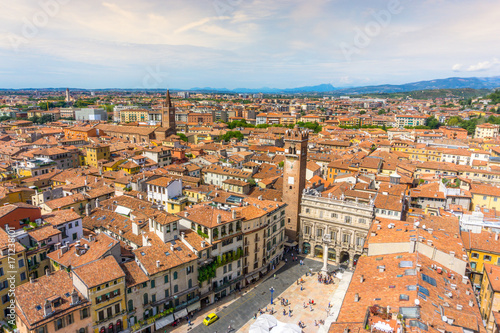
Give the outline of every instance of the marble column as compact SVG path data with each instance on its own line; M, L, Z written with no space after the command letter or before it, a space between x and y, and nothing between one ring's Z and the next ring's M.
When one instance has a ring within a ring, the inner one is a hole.
M327 244L323 244L323 266L321 270L322 272L327 273L328 271L328 246Z

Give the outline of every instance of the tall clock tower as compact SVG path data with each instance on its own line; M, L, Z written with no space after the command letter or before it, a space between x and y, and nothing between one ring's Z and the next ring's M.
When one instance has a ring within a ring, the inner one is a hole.
M284 137L284 145L285 154L283 188L283 202L287 203L285 221L286 235L290 241L297 241L300 229L299 217L301 197L306 181L307 150L308 140L308 133L304 131L300 131L297 126L291 130L287 130Z

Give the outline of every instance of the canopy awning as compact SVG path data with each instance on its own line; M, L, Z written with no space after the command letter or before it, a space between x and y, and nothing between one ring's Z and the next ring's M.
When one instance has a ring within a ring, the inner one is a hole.
M188 313L186 308L183 309L175 313L174 314L175 319L177 319L187 316Z
M187 307L187 312L189 312L197 310L201 308L201 304L199 300L198 302L196 302L192 304Z
M299 244L295 241L291 242L290 241L286 241L284 245L286 246L293 247L298 245Z
M171 314L165 317L160 319L155 322L155 329L158 330L170 324L174 321L174 316L175 315Z
M115 208L115 213L121 214L123 215L127 215L128 217L129 213L130 215L131 209L128 208L123 206L117 206L116 210Z

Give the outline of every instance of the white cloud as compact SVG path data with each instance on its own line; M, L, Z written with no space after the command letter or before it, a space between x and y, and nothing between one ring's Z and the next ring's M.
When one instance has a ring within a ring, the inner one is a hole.
M372 38L369 45L347 63L338 46L342 42L353 44L356 28L363 29L374 17L362 13L388 9L385 1L362 0L349 2L337 0L212 0L208 1L194 0L175 1L155 0L104 0L66 1L33 38L29 38L14 53L8 38L12 33L21 36L25 21L33 22L33 15L42 10L40 4L31 0L17 0L8 3L8 8L2 5L7 0L0 0L0 7L9 9L0 11L0 72L11 74L2 75L2 87L53 85L87 87L133 86L148 66L155 68L159 65L169 73L168 84L172 87L215 86L232 88L236 86L259 87L265 85L280 87L326 83L335 80L339 83L353 85L364 84L368 78L372 84L398 83L452 76L457 72L471 76L480 71L483 76L500 75L497 57L500 52L500 44L490 42L500 35L500 25L491 24L500 10L500 3L489 0L429 0L421 2L401 0L404 8L400 14L392 16L391 22ZM222 15L213 7L215 2L227 4ZM60 74L49 77L45 73L56 71Z
M491 61L485 61L479 62L476 64L470 66L465 70L471 72L480 71L484 71L489 69L496 65L500 64L500 61L497 59L495 58Z

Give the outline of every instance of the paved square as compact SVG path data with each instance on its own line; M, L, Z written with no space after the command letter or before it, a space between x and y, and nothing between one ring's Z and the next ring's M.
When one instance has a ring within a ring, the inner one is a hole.
M279 321L296 324L301 321L307 325L303 329L303 333L312 332L317 332L319 327L314 325L314 320L318 321L327 319L327 311L330 297L334 294L340 280L334 278L334 284L327 284L319 283L317 279L317 272L312 276L301 276L305 283L302 283L303 289L301 291L301 284L294 283L280 295L280 299L276 299L272 307L277 311L274 315ZM248 332L251 325L255 320L251 319L237 332ZM281 305L281 298L288 299L290 306L284 306ZM315 305L309 306L309 300L314 300ZM292 311L292 316L287 315L289 307ZM267 305L268 310L272 309L269 302ZM283 316L283 310L286 310L287 314ZM306 306L304 309L304 302ZM310 310L311 306L313 310Z

